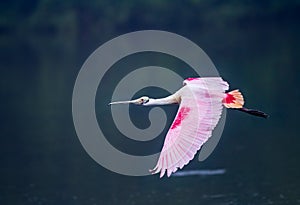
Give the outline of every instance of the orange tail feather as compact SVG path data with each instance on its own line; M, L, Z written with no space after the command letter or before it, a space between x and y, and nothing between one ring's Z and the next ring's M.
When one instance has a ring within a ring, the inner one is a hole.
M223 105L227 108L242 108L244 104L244 100L243 96L239 90L234 90L228 93L226 93L226 95L222 102L223 102Z

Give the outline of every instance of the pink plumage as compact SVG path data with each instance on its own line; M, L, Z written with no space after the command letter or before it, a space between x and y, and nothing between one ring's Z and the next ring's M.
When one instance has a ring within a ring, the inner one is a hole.
M185 86L172 95L175 98L180 99L180 106L177 114L168 132L159 158L157 164L151 172L154 174L160 172L160 177L163 177L166 172L168 176L180 169L190 161L201 147L209 138L218 122L222 112L222 101L225 96L225 90L229 89L228 83L224 81L220 78L216 77L217 78L189 78L184 81Z
M175 104L180 104L177 114L166 136L163 147L156 165L150 172L153 174L160 173L160 177L163 177L166 172L168 177L173 173L182 168L192 160L197 152L206 141L211 137L212 133L220 118L223 108L223 104L227 108L232 108L253 115L266 118L269 116L261 111L244 108L244 99L242 95L238 90L234 90L228 93L224 93L229 87L228 83L224 81L219 77L208 77L206 78L188 78L183 81L183 87L175 93L167 97L158 99L153 99L145 96L135 100L114 102L110 103L110 105L117 104L132 103L145 106Z

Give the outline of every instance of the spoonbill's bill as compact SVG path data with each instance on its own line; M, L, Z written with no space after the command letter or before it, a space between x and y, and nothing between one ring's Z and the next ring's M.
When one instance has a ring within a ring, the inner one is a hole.
M225 91L229 89L229 84L219 77L206 77L204 78L189 78L183 81L183 87L173 94L167 97L158 99L154 99L144 96L134 100L113 102L109 103L109 105L131 103L146 106L173 104L179 104L179 108L175 118L166 136L163 147L156 165L150 172L153 174L160 173L160 177L163 177L166 172L168 177L169 176L189 163L189 161L193 159L196 153L207 140L211 137L212 133L220 118L223 107L230 108L253 115L266 118L269 116L261 111L244 108L244 99L239 90L235 90L226 93Z

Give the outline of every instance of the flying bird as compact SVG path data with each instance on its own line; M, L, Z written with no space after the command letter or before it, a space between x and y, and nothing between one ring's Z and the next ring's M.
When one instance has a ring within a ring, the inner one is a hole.
M269 116L263 112L243 107L244 103L244 98L239 90L234 90L229 92L225 92L229 89L229 84L220 77L206 77L204 78L188 78L183 81L183 87L173 94L164 98L155 99L144 96L134 100L113 102L108 105L123 104L131 103L139 105L148 106L174 104L179 104L179 108L175 118L169 129L165 139L164 144L157 163L155 167L149 171L153 174L160 173L160 177L163 177L166 172L168 177L173 173L187 165L204 143L211 137L213 129L215 128L221 116L224 105L224 107L233 109L257 116L265 118Z

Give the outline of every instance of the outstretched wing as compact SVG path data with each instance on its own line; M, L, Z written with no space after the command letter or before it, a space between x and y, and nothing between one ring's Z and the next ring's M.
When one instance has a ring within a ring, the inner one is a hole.
M219 121L223 108L222 101L225 96L225 90L229 89L228 83L222 80L222 78L215 77L213 78L189 78L184 81L185 86L174 94L180 96L181 102L176 116L168 132L159 158L157 164L153 170L150 171L154 174L161 172L159 177L163 177L166 171L168 176L180 169L190 161L201 147L209 138L212 134L212 131Z

